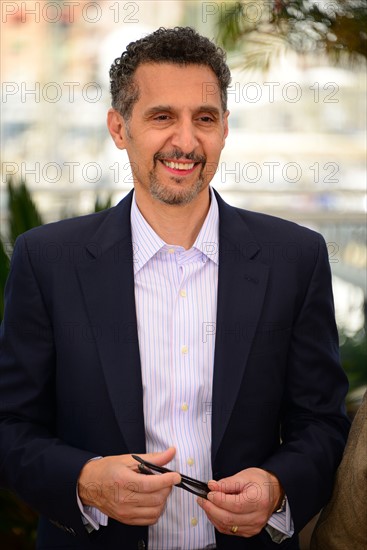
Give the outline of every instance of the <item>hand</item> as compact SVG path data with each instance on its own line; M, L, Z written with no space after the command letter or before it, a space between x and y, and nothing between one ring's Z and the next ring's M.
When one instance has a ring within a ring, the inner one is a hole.
M224 478L219 481L210 481L208 485L211 491L208 495L208 500L198 499L199 504L205 512L208 518L217 530L223 534L250 537L259 533L267 523L270 517L283 497L284 492L277 478L269 472L258 468L248 468L231 477Z
M83 504L95 507L110 517L122 523L133 525L151 525L157 522L163 511L168 497L174 485L180 483L181 479L180 475L176 472L157 475L145 475L138 472L138 463L129 455L121 455L107 457L87 462L81 471L78 483L78 493ZM160 466L164 465L172 460L176 452L174 447L170 447L167 451L138 455L146 460Z

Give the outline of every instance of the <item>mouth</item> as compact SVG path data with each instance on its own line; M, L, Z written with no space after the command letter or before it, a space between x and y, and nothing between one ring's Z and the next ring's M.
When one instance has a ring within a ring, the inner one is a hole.
M183 176L191 174L200 163L198 162L187 161L185 162L182 161L160 160L160 163L164 166L166 170L173 174Z

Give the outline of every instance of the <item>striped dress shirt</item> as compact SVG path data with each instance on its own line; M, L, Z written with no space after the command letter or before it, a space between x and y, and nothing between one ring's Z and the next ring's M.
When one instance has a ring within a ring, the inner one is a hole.
M147 452L161 451L171 445L176 446L176 457L168 466L182 473L204 481L212 480L211 461L211 410L214 355L214 339L203 338L203 326L216 320L218 272L218 206L213 192L210 209L193 247L188 250L174 244L166 244L153 230L140 213L134 198L131 211L131 221L134 256L134 274L136 307L143 387L145 428ZM215 542L214 529L197 503L195 495L178 488L173 488L164 513L159 522L149 528L149 550L185 550L201 548Z
M211 409L215 338L205 338L205 327L216 321L219 254L219 219L218 204L211 188L211 203L207 216L192 248L188 250L174 244L167 244L158 236L139 211L134 194L131 210L131 223L133 250L135 295L143 389L143 401L147 452L161 451L172 445L176 447L176 457L167 467L205 482L212 479L211 460ZM149 527L149 550L191 550L208 547L215 544L214 528L196 501L196 496L179 488L173 488L162 516L156 524ZM279 542L292 535L294 530L288 501L284 512L272 515L266 527L273 541ZM92 528L98 529L100 525L106 525L109 518L93 507L83 507L84 520Z

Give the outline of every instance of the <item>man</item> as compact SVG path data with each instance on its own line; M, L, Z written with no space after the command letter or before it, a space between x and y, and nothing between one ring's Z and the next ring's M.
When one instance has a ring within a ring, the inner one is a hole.
M288 222L230 207L209 187L228 133L227 89L231 77L222 51L190 28L162 29L132 44L111 67L112 108L108 114L108 128L117 147L128 151L135 188L116 208L98 214L61 222L30 231L18 239L7 289L7 304L1 339L1 479L40 513L39 548L147 548L155 550L298 548L297 533L328 499L349 428L342 404L348 385L340 366L327 252L320 235ZM175 487L182 479L177 472L209 483L208 500ZM131 452L158 466L166 465L175 472L144 476Z
M312 535L311 544L311 550L343 550L347 548L362 549L366 547L367 533L366 513L367 507L366 489L367 471L367 391L353 421L341 463L338 470L331 500L323 510Z

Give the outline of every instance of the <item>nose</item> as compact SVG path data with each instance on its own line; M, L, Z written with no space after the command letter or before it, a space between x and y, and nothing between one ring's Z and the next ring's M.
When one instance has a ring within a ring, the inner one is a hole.
M173 134L171 140L172 146L179 149L185 153L189 153L195 150L199 143L197 136L197 130L192 120L187 118L178 122L175 126Z

